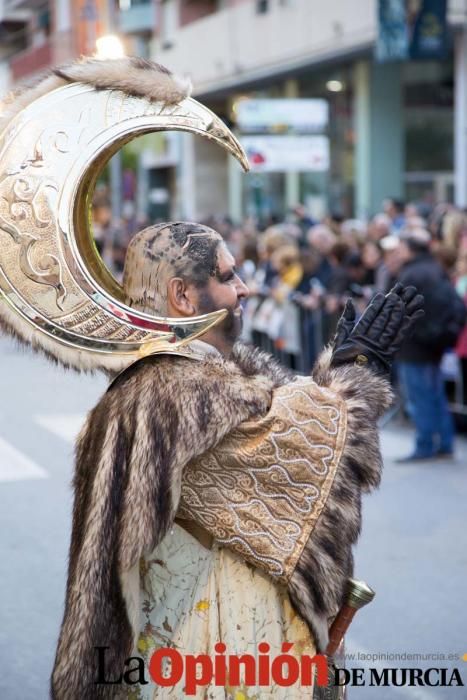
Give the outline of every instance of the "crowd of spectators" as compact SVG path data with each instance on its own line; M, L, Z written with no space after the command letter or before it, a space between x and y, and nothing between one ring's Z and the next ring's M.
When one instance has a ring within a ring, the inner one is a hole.
M451 402L456 404L461 416L467 414L467 329L465 325L465 310L467 302L467 213L449 204L440 204L431 210L389 198L383 203L382 210L368 222L329 215L319 222L312 222L301 205L284 221L271 223L261 229L251 220L236 228L227 221L207 222L222 232L236 258L239 271L250 290L244 317L244 338L272 352L293 369L308 372L322 347L332 338L339 317L347 299L351 296L358 311L362 311L375 292L387 293L397 281L416 285L426 297L426 317L401 353L397 364L400 384L412 417L423 425L412 457L431 456L436 449L440 454L449 455L453 449L452 427L449 423L444 384L446 379L451 381ZM431 436L425 435L440 425L444 426L437 449Z
M350 296L360 312L377 291L386 292L406 273L412 258L428 257L440 274L467 304L467 212L448 204L439 204L432 209L388 198L382 205L381 211L370 220L347 219L331 214L315 222L300 204L281 221L259 222L249 219L236 226L227 218L204 221L221 233L235 257L238 271L250 290L244 313L244 339L271 351L294 370L308 372L324 344L330 340L346 301ZM94 233L105 262L118 278L122 271L126 248L131 237L148 223L135 220L128 208L118 226L112 225L110 208L103 199L96 201L94 208ZM449 341L455 354L443 359L447 370L457 382L457 395L452 400L467 407L467 328ZM443 353L429 346L437 343L425 339L421 344L428 352L421 360L438 361ZM440 285L427 275L428 292ZM409 362L420 357L409 353ZM442 315L437 311L434 315L439 319Z
M121 211L121 216L117 221L113 216L111 204L111 195L108 185L100 183L95 191L92 209L92 223L94 240L100 254L106 265L119 282L122 279L126 250L131 239L137 232L145 228L149 223L148 219L138 218L135 213L134 199L125 199L122 204Z
M306 311L320 310L325 327L323 334L324 342L332 335L336 321L348 297L352 297L359 308L363 308L376 291L387 292L397 280L405 263L403 242L409 239L418 240L421 248L426 247L437 260L462 297L467 292L467 214L451 205L439 205L432 212L419 211L418 206L387 199L382 212L367 222L356 220L343 220L337 216L328 216L319 222L313 222L306 217L302 207L297 207L286 221L273 223L260 229L251 220L238 227L233 226L227 221L209 221L223 234L236 258L239 271L251 290L248 306L246 334L265 328L276 347L293 354L294 348L286 343L288 315L291 303ZM274 321L271 325L267 319L268 315Z

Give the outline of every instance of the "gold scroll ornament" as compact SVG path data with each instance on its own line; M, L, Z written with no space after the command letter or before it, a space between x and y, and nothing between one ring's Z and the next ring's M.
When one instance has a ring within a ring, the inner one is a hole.
M238 159L245 170L249 168L246 155L235 137L217 116L191 97L171 106L141 97L130 96L119 90L100 89L79 82L54 89L30 103L9 122L0 137L0 317L8 328L25 341L48 352L65 364L80 369L122 370L144 354L161 351L176 351L220 321L226 315L223 310L190 319L161 318L135 310L125 304L122 289L103 264L93 241L90 222L90 204L96 180L105 163L126 143L140 135L156 131L177 130L199 134L212 140Z

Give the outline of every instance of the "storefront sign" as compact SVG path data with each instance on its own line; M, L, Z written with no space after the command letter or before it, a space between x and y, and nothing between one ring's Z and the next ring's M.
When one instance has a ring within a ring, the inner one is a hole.
M306 133L323 131L327 127L328 121L328 103L323 99L310 99L306 98L288 99L245 99L237 101L235 109L237 126L244 132L274 132L292 130Z
M447 48L447 0L414 0L409 3L405 0L379 0L378 11L378 35L375 50L376 59L380 62L413 59L440 59L446 56Z
M261 172L322 172L329 169L329 139L324 136L289 135L275 136L260 135L262 136L242 136L241 141L249 160L252 171Z
M410 57L413 59L439 59L444 58L447 52L447 26L446 15L447 9L446 4L446 0L423 0L420 10L416 15L413 27L413 32L410 50Z

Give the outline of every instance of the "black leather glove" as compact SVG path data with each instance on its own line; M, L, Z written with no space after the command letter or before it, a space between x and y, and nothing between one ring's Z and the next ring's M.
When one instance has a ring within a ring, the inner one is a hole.
M379 374L388 374L394 357L404 341L409 335L413 326L424 314L422 307L425 299L417 291L415 287L404 287L399 283L385 296L381 293L377 293L365 310L357 325L355 325L355 310L351 301L348 301L337 327L333 343L334 347L331 359L331 366L337 366L347 363L355 363L368 366Z

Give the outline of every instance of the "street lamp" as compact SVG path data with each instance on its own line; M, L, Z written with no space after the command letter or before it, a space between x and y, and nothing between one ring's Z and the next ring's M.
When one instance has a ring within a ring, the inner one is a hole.
M331 79L333 80L328 80L326 83L326 87L328 91L333 92L339 92L343 90L344 89L344 85L342 81L337 79Z
M115 59L125 57L125 52L123 44L117 35L106 35L98 38L96 41L96 58L103 59Z

